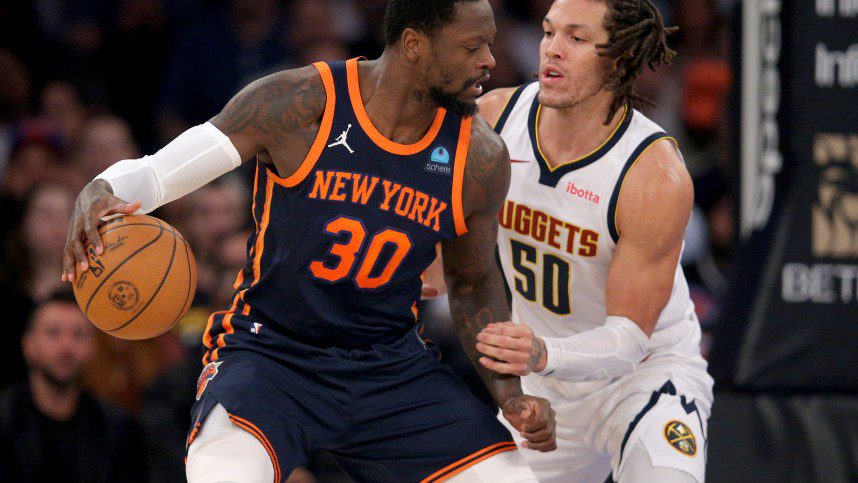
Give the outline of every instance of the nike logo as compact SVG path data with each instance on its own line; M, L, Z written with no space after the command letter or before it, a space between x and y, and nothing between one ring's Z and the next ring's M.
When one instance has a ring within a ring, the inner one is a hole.
M528 163L531 161L526 160L510 159L510 162L513 163Z

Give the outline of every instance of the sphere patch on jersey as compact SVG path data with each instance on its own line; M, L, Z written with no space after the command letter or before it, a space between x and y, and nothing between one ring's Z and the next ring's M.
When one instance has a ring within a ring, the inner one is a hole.
M450 156L448 150L441 146L437 146L432 152L430 158L432 162L444 164L448 164L450 160Z
M687 456L695 456L697 452L696 440L691 430L683 423L676 420L672 420L665 425L664 432L664 436L669 444L678 451Z

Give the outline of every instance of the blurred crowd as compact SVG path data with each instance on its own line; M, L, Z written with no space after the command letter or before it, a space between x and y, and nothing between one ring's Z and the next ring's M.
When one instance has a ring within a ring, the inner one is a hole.
M381 31L386 0L4 0L0 7L0 296L7 315L0 349L10 362L0 376L0 481L183 481L184 444L202 350L201 335L210 313L228 304L235 275L246 255L246 241L251 225L249 202L250 163L155 213L177 228L191 242L198 265L200 285L191 311L172 332L151 340L132 342L115 339L90 327L60 281L62 251L76 195L87 182L113 162L153 152L186 129L209 119L244 85L263 75L317 61L376 56L383 50ZM637 90L659 104L646 113L678 139L695 183L697 201L682 257L704 330L715 324L734 237L730 95L734 85L729 26L733 18L733 0L655 0L668 24L680 26L671 43L679 54L671 67L641 77ZM538 69L542 19L552 0L493 0L498 31L493 52L498 62L487 89L530 82ZM430 337L443 347L446 362L456 365L474 383L441 299L427 303L424 322ZM336 472L321 455L293 481L334 481ZM62 462L66 471L53 472L51 462Z

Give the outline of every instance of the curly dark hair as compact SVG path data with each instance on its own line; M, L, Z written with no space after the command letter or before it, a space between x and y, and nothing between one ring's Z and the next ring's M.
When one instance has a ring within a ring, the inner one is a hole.
M609 34L609 42L596 45L600 55L616 61L616 69L606 78L606 88L616 93L604 124L608 124L620 108L627 105L637 108L656 105L650 100L634 92L634 82L646 66L653 70L662 65L669 65L676 53L667 45L667 36L675 32L678 28L665 26L661 14L650 0L605 0L608 10L605 22L605 27Z
M397 42L406 28L413 28L431 37L439 30L454 19L456 3L479 0L391 0L388 4L385 14L384 23L384 33L385 45L390 46Z

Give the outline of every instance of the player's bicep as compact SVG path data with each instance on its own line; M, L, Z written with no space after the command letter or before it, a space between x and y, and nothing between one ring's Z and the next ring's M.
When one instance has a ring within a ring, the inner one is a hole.
M676 155L673 147L658 146L630 172L618 202L617 217L620 236L609 270L606 291L606 306L608 315L625 316L637 322L648 334L652 332L659 317L671 294L684 236L693 203L693 189L690 178Z
M497 227L496 216L483 212L474 212L467 219L469 231L463 235L442 242L442 254L444 277L447 286L451 294L458 289L476 284L496 267L494 256L494 251L497 235Z
M210 122L228 137L243 159L248 159L287 137L289 132L301 129L317 121L324 111L326 98L325 88L317 70L313 66L281 72L264 77L253 82L238 92Z
M485 276L496 269L494 256L498 227L498 212L506 196L509 187L510 177L509 157L506 147L501 140L483 121L475 119L472 140L465 172L463 192L463 209L466 213L465 224L468 231L462 236L446 241L442 244L445 278L452 293L452 284L461 280L471 280Z

